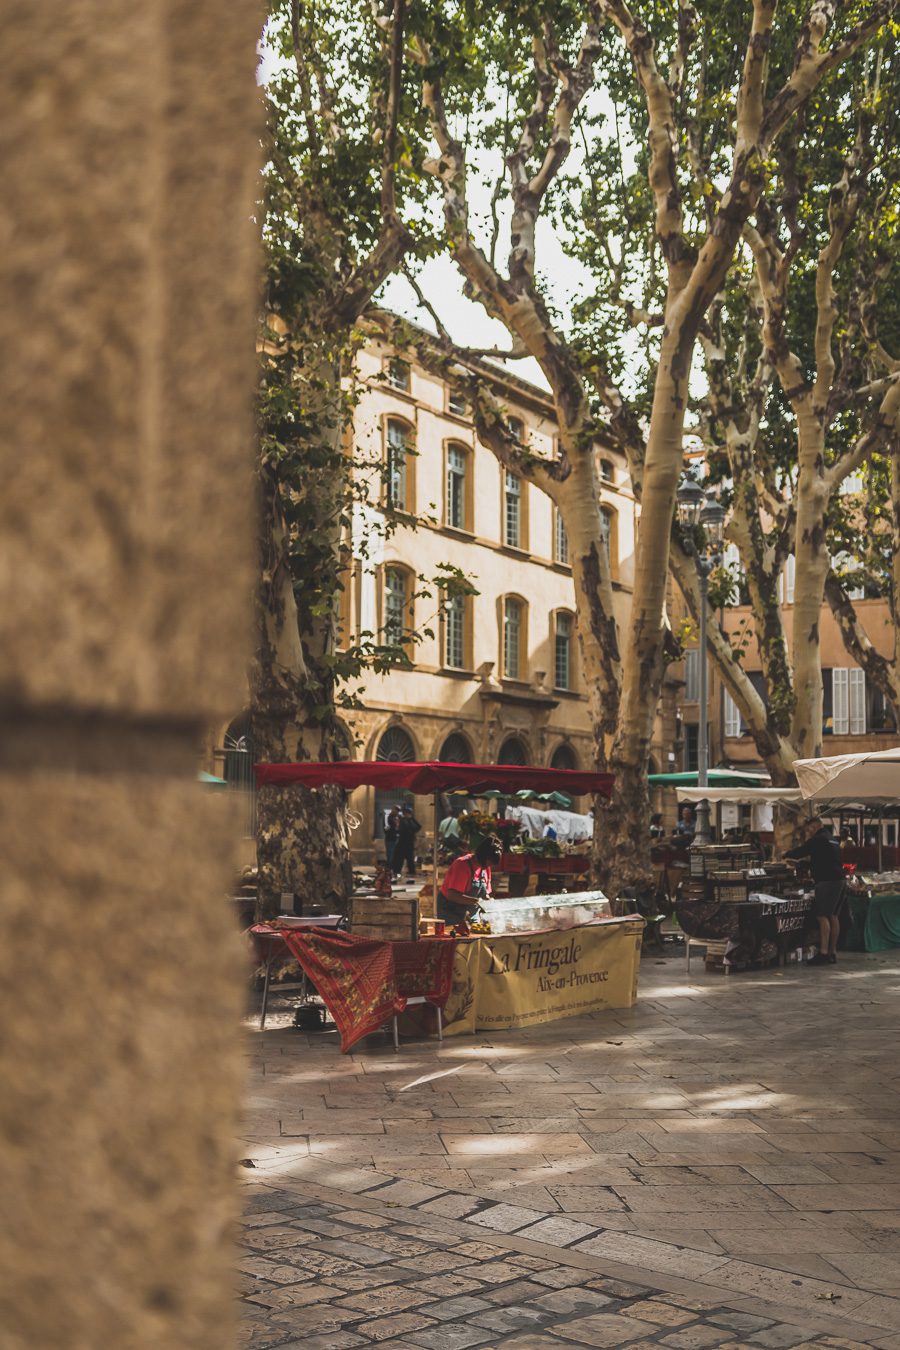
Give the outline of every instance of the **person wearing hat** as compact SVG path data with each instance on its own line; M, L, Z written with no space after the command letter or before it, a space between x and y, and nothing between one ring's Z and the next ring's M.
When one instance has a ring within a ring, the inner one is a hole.
M786 858L796 860L807 859L815 887L814 913L818 921L820 938L819 951L807 964L819 966L836 963L836 951L840 928L838 913L844 894L845 879L840 857L840 851L831 825L815 817L810 823L811 832L805 843L785 853Z
M408 875L413 878L416 873L416 863L415 852L416 836L421 828L413 813L411 805L407 803L402 808L397 826L397 840L392 855L391 864L394 874L399 877L405 861Z

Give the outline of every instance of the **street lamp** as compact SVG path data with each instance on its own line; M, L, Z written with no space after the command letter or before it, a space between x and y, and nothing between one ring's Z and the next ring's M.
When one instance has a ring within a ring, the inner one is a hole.
M699 719L698 724L698 787L707 787L709 760L707 728L708 704L708 673L706 617L709 575L720 562L726 512L712 493L706 493L694 479L686 478L675 495L683 548L693 557L697 572L700 603ZM695 840L699 843L709 843L709 801L703 800L697 803Z

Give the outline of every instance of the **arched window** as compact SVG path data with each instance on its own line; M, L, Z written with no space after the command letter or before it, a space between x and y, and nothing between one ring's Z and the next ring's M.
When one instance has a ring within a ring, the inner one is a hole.
M245 712L231 723L224 735L224 755L223 776L231 789L246 793L246 812L242 807L244 836L249 837L256 834L256 790L254 770L256 759L252 734L250 713Z
M573 635L574 627L571 614L564 611L557 611L555 618L555 641L554 645L555 665L554 684L556 689L567 690L572 688L573 665L572 658Z
M415 760L415 749L411 736L400 726L392 725L387 727L379 740L375 756L376 760L382 762L411 762ZM385 820L390 808L401 805L405 795L402 789L377 787L375 791L375 810L373 838L380 839L384 838Z
M527 752L524 744L520 738L515 736L510 736L501 745L497 760L498 765L527 765Z
M577 763L575 754L571 746L564 742L557 746L553 753L551 760L551 767L555 769L566 770L573 770L577 769Z
M410 465L410 451L411 429L409 424L398 419L390 418L387 423L386 440L386 450L385 493L387 504L397 510L412 511L412 477Z
M469 528L469 452L466 446L452 441L447 447L446 500L445 513L445 522L450 528L463 529Z
M454 732L449 735L442 744L438 757L440 762L450 763L469 764L473 762L472 750L467 739L462 733Z
M502 673L505 678L517 680L524 678L525 660L525 603L516 597L507 596L503 599L502 620Z
M412 607L410 581L410 575L405 568L395 566L386 566L384 576L383 639L385 644L398 647L406 645L409 641L412 629Z
M376 752L376 761L405 762L414 762L415 752L413 742L409 734L401 726L393 725L387 728L380 738Z

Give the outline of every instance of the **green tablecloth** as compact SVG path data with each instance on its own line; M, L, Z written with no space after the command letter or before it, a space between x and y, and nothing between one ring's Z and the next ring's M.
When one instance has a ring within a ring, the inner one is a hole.
M874 895L869 901L854 895L848 897L846 928L841 945L848 950L876 952L900 947L900 894Z

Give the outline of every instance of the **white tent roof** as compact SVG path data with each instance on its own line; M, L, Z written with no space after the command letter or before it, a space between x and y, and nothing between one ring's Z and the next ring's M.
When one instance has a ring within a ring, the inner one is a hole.
M711 803L733 803L755 805L782 803L801 803L803 799L799 789L791 789L771 787L707 787L703 788L682 786L676 789L678 801L695 802L705 800Z
M794 768L803 797L808 800L871 803L900 801L900 746L880 751L795 761Z

